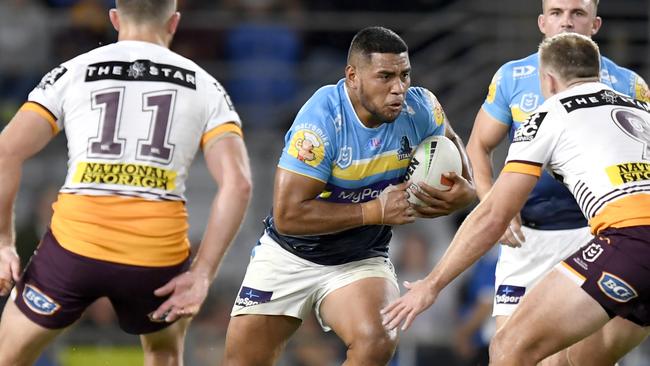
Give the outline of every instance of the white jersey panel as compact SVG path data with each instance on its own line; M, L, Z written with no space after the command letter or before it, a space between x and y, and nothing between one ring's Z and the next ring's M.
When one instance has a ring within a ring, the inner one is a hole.
M193 62L163 47L151 43L135 41L121 41L94 50L73 59L52 70L29 95L29 101L39 104L53 114L59 129L65 129L69 151L68 174L61 192L91 195L125 195L157 200L184 200L185 181L192 161L204 135L225 123L231 122L241 126L240 119L225 91L217 81Z
M605 204L628 195L638 193L650 193L650 107L645 103L620 94L601 83L587 83L562 92L549 99L517 130L508 154L507 163L521 163L546 167L569 188L587 218L593 218Z

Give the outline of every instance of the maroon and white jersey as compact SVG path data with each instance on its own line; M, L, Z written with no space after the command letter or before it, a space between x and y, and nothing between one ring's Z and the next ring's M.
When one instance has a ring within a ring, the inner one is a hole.
M64 129L68 140L69 157L67 178L60 192L88 195L124 195L156 200L184 200L185 181L192 161L199 146L225 132L240 133L240 119L223 87L211 76L193 62L161 46L152 43L136 41L121 41L91 51L62 64L46 75L38 86L30 93L27 108L44 109L55 132Z

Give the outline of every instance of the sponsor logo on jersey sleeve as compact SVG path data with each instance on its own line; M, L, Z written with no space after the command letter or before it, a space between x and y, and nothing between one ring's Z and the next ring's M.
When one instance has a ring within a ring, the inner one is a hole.
M509 285L499 285L495 297L497 304L518 304L525 293L526 288L525 287Z
M513 143L522 142L532 141L537 134L541 125L547 114L547 112L539 112L531 115L526 122L519 127L515 132L513 140Z
M73 183L86 184L112 184L165 190L166 191L173 191L175 187L176 172L162 168L144 165L121 163L80 162L77 165L72 181Z
M51 315L55 313L60 307L60 305L46 295L40 290L34 286L26 284L23 290L22 295L24 301L27 306L33 311L39 314L44 315Z
M598 285L601 291L610 298L618 302L627 302L632 299L638 297L636 290L630 285L620 278L608 272L603 272L603 273L598 281Z
M55 84L68 70L63 66L58 66L46 74L41 80L37 86L37 88L44 89Z
M325 143L319 134L310 129L301 129L296 131L293 135L288 148L288 154L309 165L315 167L319 165L323 161L325 154Z
M237 306L246 307L260 304L269 302L271 300L273 293L272 291L264 291L244 286L243 285L236 299L235 304Z
M494 102L498 85L501 79L501 72L499 71L498 73L494 75L492 79L488 88L488 94L486 98L486 100L490 105Z
M645 102L650 102L650 91L645 81L640 77L636 77L635 88L635 94L636 98Z

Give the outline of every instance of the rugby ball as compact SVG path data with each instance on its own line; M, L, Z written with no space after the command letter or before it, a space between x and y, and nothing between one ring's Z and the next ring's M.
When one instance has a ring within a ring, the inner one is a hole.
M424 205L424 202L417 198L412 192L421 190L416 183L423 182L439 190L445 191L451 189L452 182L443 176L444 173L453 172L461 176L462 172L462 164L460 152L452 141L444 136L440 135L427 137L418 145L413 154L407 169L404 181L412 182L408 188L410 194L408 200L415 205Z

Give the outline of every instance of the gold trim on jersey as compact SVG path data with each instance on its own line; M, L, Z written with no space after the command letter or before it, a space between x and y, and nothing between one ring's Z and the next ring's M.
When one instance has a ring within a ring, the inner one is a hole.
M125 163L85 162L79 162L76 167L75 172L72 178L72 183L91 184L113 184L158 189L169 191L175 190L175 183L177 172L154 166Z
M592 233L596 234L605 229L610 227L619 228L634 226L650 225L650 194L639 193L626 196L607 203L603 209L589 221Z
M522 123L526 121L527 119L532 113L523 111L518 107L511 107L511 111L512 119L514 122L518 122Z
M334 166L332 170L332 176L339 179L350 180L357 180L394 170L407 168L410 161L409 159L402 159L401 161L395 151L388 151L377 157L371 159L354 161L351 165L344 169L342 169L337 165Z
M229 122L220 125L203 134L201 141L201 149L211 140L223 134L228 133L234 133L240 136L244 136L241 127L236 124L237 123Z
M21 106L20 110L25 111L32 111L38 114L45 119L49 123L54 136L59 132L59 128L56 122L56 117L46 108L38 103L34 102L28 101Z
M537 177L541 177L542 170L541 166L537 165L531 162L511 161L506 164L501 172L511 172L532 175Z
M54 213L51 224L53 234L62 247L77 254L95 259L124 264L151 267L159 267L176 265L189 257L189 249L187 213L184 203L180 201L154 201L131 197L78 195L61 193L53 205Z

